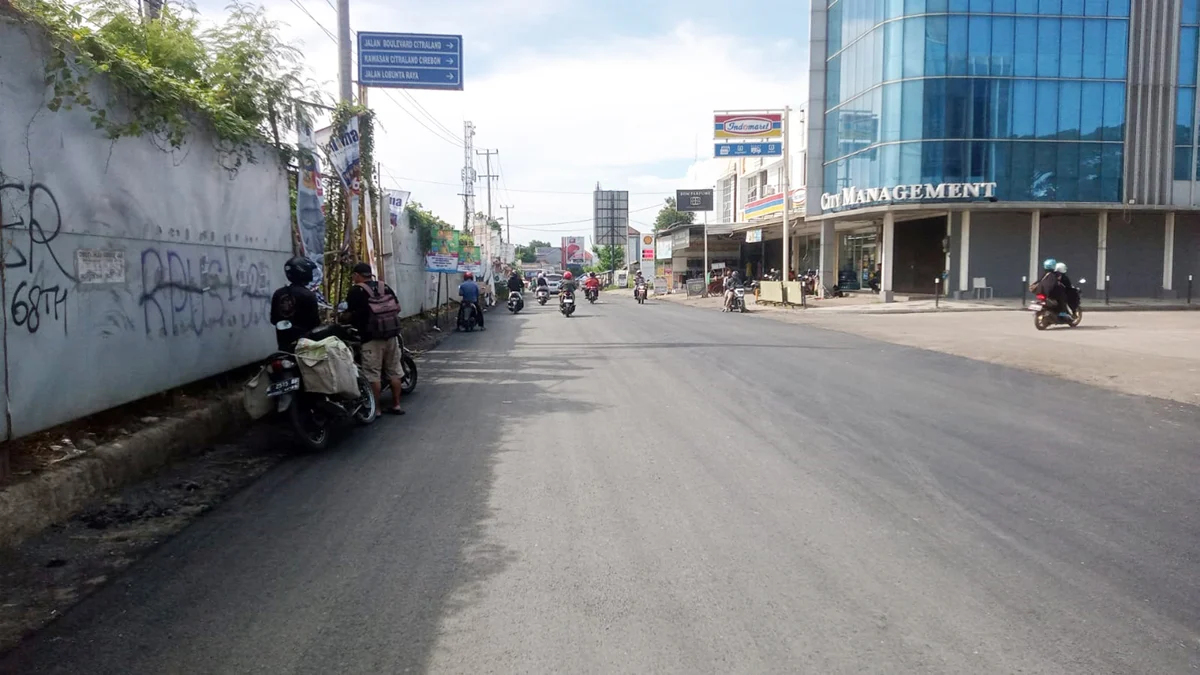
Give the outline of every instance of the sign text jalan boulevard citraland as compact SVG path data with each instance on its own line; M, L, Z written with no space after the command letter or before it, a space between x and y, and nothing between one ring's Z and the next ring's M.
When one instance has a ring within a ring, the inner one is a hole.
M875 204L907 202L929 200L995 198L997 182L982 182L980 183L953 183L901 185L892 187L872 188L863 189L854 187L847 187L838 192L823 194L821 198L821 210L858 207Z

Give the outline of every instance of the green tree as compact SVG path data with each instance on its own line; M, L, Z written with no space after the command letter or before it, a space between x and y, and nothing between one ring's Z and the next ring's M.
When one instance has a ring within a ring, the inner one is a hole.
M669 197L665 199L665 205L661 208L656 217L654 224L654 232L666 229L678 223L690 223L694 222L695 214L692 212L687 212L679 211L674 197Z
M551 248L551 243L535 239L530 241L528 248L535 250L538 248Z
M431 249L436 232L441 229L453 229L451 225L425 208L418 201L410 201L406 208L409 218L410 228L417 231L419 244L422 253L428 253Z
M625 263L625 257L624 248L620 246L593 246L592 250L596 261L594 265L595 271L600 271L607 272L614 269L620 269L624 267Z

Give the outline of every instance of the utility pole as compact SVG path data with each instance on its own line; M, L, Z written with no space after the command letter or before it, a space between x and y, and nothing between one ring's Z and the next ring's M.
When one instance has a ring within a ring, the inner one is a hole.
M783 220L782 224L783 244L783 279L786 283L791 279L790 256L790 221L791 163L789 137L789 128L790 106L786 106L783 113L782 126L783 137L782 141L783 163Z
M488 209L487 214L490 228L490 223L493 218L492 205L492 179L500 177L491 173L490 162L491 156L498 155L498 150L486 150L475 151L477 155L484 155L486 158L486 173L483 177L488 180L487 187L487 197Z
M337 0L337 26L338 40L339 82L340 100L344 102L351 102L353 97L352 80L351 31L349 13L349 0Z
M462 170L463 190L462 196L464 200L464 214L463 231L471 231L471 220L474 210L474 182L477 176L473 166L474 151L473 146L473 138L475 134L473 122L464 121L464 166Z
M510 205L501 205L500 208L504 209L506 214L505 217L507 231L506 240L511 245L511 219L509 213L510 209L514 207Z

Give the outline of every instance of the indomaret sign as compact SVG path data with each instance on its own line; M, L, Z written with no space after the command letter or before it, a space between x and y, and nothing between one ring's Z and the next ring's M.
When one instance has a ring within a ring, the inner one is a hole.
M825 210L856 208L873 205L942 200L977 199L995 199L997 182L981 182L979 183L953 183L901 185L890 187L860 189L855 187L844 188L839 192L822 194L820 207Z

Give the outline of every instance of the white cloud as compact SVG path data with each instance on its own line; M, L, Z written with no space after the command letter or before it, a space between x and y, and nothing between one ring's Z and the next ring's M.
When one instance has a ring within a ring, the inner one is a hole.
M654 167L666 163L680 164L711 152L711 116L714 109L795 106L805 100L807 67L797 46L786 40L763 44L733 35L706 34L686 23L662 35L640 38L612 35L570 44L570 52L545 51L532 46L504 54L502 69L472 70L472 59L496 59L480 49L496 31L531 19L517 11L523 7L535 17L565 11L569 5L551 0L508 0L480 3L457 0L460 11L443 11L417 22L408 13L401 22L393 4L356 2L351 14L355 28L463 33L467 68L464 92L408 92L434 117L460 137L464 118L476 123L475 147L499 149L504 184L510 188L584 193L567 195L493 191L493 211L503 216L499 203L511 204L516 241L590 233L590 223L520 228L522 224L557 223L591 218L591 191L598 180L605 188L657 193L631 196L631 208L657 204L675 188L713 184L725 161L702 160L680 176ZM443 185L401 180L401 187L451 223L462 223L461 178L464 151L428 132L391 99L395 99L428 126L434 127L400 91L370 90L369 99L383 127L376 144L378 157L392 176L451 184ZM289 23L288 37L303 40L307 63L332 94L336 89L336 49L326 35L289 2L268 4L271 15ZM332 31L336 23L328 4L310 1L304 5ZM486 209L486 183L476 184L476 210ZM634 220L653 221L654 210L631 215Z

